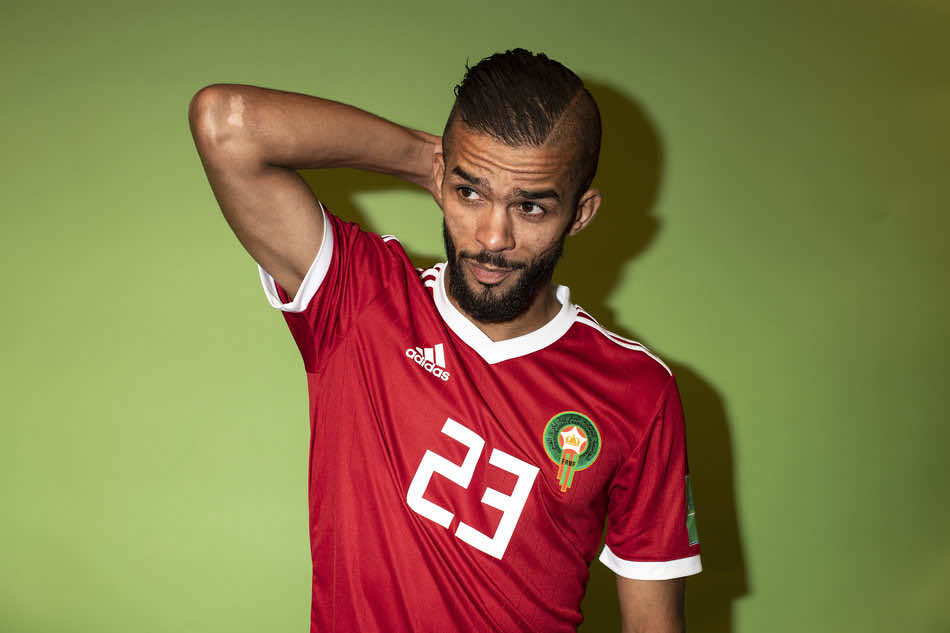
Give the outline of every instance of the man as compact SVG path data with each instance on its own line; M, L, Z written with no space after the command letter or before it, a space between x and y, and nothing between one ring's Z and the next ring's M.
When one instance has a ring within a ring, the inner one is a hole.
M574 631L582 619L579 606L606 519L609 530L600 559L616 574L624 631L682 631L683 577L701 570L691 505L682 416L676 385L667 367L641 345L608 332L570 300L568 288L550 283L565 238L583 231L598 211L602 195L591 186L601 143L598 107L575 74L557 62L519 49L487 58L467 71L441 138L409 129L346 105L302 95L237 85L212 85L196 94L189 109L192 132L215 196L238 238L256 260L269 303L282 310L304 360L311 399L310 513L313 565L312 630L349 632ZM342 166L393 174L428 189L442 209L447 262L419 273L395 238L366 232L329 214L295 170Z

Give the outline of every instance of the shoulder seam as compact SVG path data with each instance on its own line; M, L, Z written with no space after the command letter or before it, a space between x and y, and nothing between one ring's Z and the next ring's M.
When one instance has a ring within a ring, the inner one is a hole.
M578 322L588 326L600 332L609 341L621 347L646 354L664 368L667 373L671 376L673 375L669 367L656 355L641 343L621 337L608 330L587 314L583 312L579 312L575 319Z

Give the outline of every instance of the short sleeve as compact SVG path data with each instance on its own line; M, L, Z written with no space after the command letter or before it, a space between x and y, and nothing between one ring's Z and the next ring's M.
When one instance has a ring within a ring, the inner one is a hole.
M674 380L670 378L660 397L655 415L646 434L618 470L610 486L608 506L608 527L605 546L600 556L600 561L617 574L632 579L659 580L686 576L701 572L700 552L687 463L684 422L680 397Z
M324 231L318 251L295 296L291 298L266 270L258 266L262 285L269 304L282 312L298 347L308 372L316 371L321 358L326 357L345 336L348 329L361 312L386 286L395 271L405 268L394 248L390 248L381 236L364 231L356 224L343 221L328 212L321 203L321 211L324 215Z

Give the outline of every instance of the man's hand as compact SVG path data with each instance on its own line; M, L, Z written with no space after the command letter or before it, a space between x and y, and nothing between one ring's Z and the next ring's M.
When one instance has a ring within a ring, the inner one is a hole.
M250 254L291 295L296 293L317 252L323 236L323 217L313 193L295 170L332 167L350 167L394 175L428 189L438 201L438 184L434 179L433 157L442 150L440 137L407 128L351 106L306 95L235 84L217 84L203 88L193 97L188 111L191 130L209 182L227 221Z
M424 131L413 130L413 134L421 141L425 144L426 152L428 153L430 169L425 182L416 183L428 190L441 208L441 181L436 181L437 170L435 167L437 161L441 161L443 152L441 137L433 135Z
M685 603L685 578L665 580L636 580L617 576L617 584L622 626L622 633L683 633L685 629L684 607Z

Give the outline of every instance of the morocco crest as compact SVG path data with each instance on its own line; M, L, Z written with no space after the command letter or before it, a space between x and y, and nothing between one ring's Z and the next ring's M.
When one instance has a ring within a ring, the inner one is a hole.
M600 453L601 439L597 426L586 416L577 412L561 412L550 419L545 427L543 436L544 446L549 457L558 466L557 477L561 492L565 492L571 486L575 473L588 467L594 462Z

